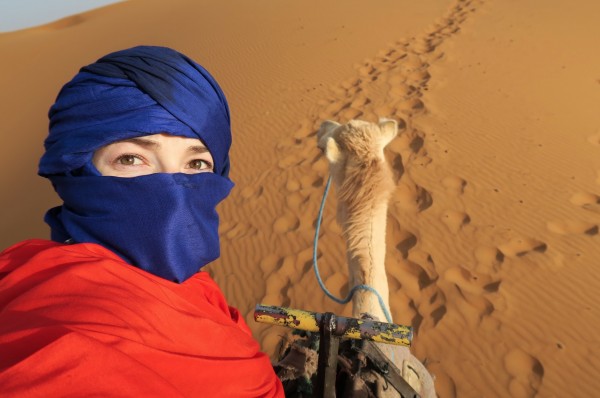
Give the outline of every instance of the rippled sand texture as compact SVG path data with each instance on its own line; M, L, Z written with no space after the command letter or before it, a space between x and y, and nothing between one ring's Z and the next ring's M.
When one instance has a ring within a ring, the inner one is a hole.
M41 27L0 36L2 129L2 246L30 236L47 236L40 215L57 200L45 182L33 177L46 129L45 113L61 84L80 66L109 51L143 43L169 45L186 52L214 73L229 97L234 123L233 176L238 186L221 208L222 258L208 267L233 305L241 309L264 349L274 355L285 329L254 324L251 313L256 302L350 315L350 308L333 303L321 291L312 272L312 242L317 212L329 170L316 145L316 130L324 119L346 122L354 118L376 121L381 116L401 120L402 133L389 145L386 154L398 183L389 205L386 260L393 318L415 328L414 352L433 371L440 397L472 397L595 396L600 388L600 337L600 311L595 301L600 284L600 54L597 50L599 2L571 6L557 0L539 3L492 0L402 1L359 1L247 2L183 1L168 5L156 0L118 4ZM345 249L335 218L335 195L329 196L319 244L320 269L328 288L341 297L348 291Z

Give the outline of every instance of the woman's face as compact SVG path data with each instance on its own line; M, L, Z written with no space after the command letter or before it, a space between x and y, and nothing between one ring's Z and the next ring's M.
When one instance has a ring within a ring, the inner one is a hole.
M206 172L213 172L213 159L210 153L203 143L198 139L175 136L167 134L156 134L119 141L105 146L95 152L92 160L94 165L103 176L132 177L157 173L185 173L190 174Z

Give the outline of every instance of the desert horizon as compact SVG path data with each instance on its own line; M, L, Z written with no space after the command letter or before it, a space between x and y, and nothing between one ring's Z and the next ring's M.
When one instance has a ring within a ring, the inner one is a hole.
M432 371L439 397L545 397L571 395L594 396L598 388L600 311L594 303L600 280L600 55L595 51L600 3L586 2L575 7L556 0L543 3L489 0L372 1L368 7L356 0L323 2L215 1L180 1L169 5L157 0L129 0L21 31L0 34L3 137L1 168L2 249L27 238L50 238L42 217L48 208L61 204L48 181L35 175L47 132L47 112L60 88L83 66L112 51L143 44L169 46L189 56L212 72L227 95L232 116L231 178L237 185L220 207L221 258L204 268L215 278L231 305L240 309L264 351L276 359L279 344L288 330L254 323L253 308L260 303L350 316L352 306L335 304L320 290L311 267L315 222L328 173L328 164L317 145L316 131L325 119L343 123L356 119L374 122L383 117L397 120L401 130L385 151L396 185L388 205L385 261L393 322L414 326L413 353ZM327 200L319 244L319 266L326 286L339 297L349 291L345 244L335 218L337 198L333 191Z

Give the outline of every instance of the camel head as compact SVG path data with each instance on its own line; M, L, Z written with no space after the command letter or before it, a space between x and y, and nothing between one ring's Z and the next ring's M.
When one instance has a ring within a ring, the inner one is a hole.
M329 170L338 195L338 206L337 217L340 225L347 225L346 220L362 213L362 208L371 208L375 202L387 206L387 201L395 186L390 168L384 156L384 149L394 138L398 131L398 125L396 121L389 119L380 119L378 123L374 123L358 120L352 120L345 124L341 124L331 121L323 122L317 134L318 146L324 153L329 163Z
M385 162L384 149L398 133L398 123L394 120L381 118L378 123L374 123L358 120L352 120L343 125L330 120L323 122L317 134L318 146L324 153L330 165L330 170L333 176L340 175L348 167L367 167L374 163Z

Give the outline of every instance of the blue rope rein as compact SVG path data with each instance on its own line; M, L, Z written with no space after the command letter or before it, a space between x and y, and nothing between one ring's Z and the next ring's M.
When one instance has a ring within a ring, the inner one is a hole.
M388 323L392 323L392 318L381 296L373 287L363 284L354 286L349 292L346 298L342 299L335 297L326 287L320 275L318 268L317 257L318 239L326 200L331 184L332 177L330 175L327 181L325 188L318 215L313 246L313 268L320 287L329 298L340 304L345 304L350 301L357 290L363 290L371 292L377 296L380 306L386 318Z

